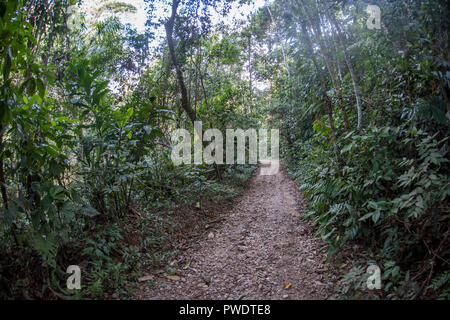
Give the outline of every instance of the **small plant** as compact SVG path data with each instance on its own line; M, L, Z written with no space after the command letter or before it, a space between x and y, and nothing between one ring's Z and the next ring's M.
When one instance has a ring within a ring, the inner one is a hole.
M113 225L97 234L94 239L86 239L86 246L82 251L82 255L86 258L90 260L86 278L91 279L88 283L87 294L93 297L98 297L105 293L114 293L121 294L125 293L123 286L127 278L128 265L115 261L117 258L115 253L118 249L119 241L123 239L117 226Z

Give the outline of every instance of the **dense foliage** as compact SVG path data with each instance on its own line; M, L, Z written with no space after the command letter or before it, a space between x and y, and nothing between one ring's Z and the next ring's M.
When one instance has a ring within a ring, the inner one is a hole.
M366 24L369 15L365 11L367 4L361 1L278 1L261 9L254 25L268 28L265 41L277 43L271 58L277 65L278 76L271 79L272 88L267 108L281 128L285 139L283 154L289 170L301 183L300 191L309 197L310 210L308 215L318 227L318 232L329 245L328 255L332 256L351 243L363 245L364 255L343 279L339 289L340 293L351 295L365 288L366 268L370 263L381 267L383 287L380 297L389 298L449 297L449 153L450 113L449 6L447 1L371 1L381 9L381 29L369 29Z
M171 132L180 127L194 132L193 121L202 121L204 129L275 127L280 129L282 159L290 174L300 182L300 191L308 198L309 210L302 218L310 218L327 245L328 257L340 263L348 251L357 248L357 259L334 289L344 297L403 299L450 298L449 180L450 87L449 2L442 0L372 0L381 10L380 28L368 28L367 3L357 0L269 0L245 24L228 17L228 23L217 22L217 16L226 17L233 5L244 5L250 1L172 0L145 1L148 19L144 33L118 19L121 13L137 11L134 6L117 1L99 0L93 12L88 13L78 0L0 0L0 298L96 298L127 295L138 277L151 268L166 267L177 252L170 239L193 220L207 202L221 203L237 194L254 171L254 166L204 164L175 166L171 159ZM65 287L67 265L79 265L84 269L83 290L73 292ZM367 265L376 264L382 269L382 291L366 291ZM157 16L161 6L166 9L166 17Z
M192 110L206 129L213 126L217 128L258 126L257 114L249 115L245 106L249 98L248 87L240 75L243 64L239 56L246 44L237 32L222 27L212 28L207 13L193 20L186 19L190 13L199 11L197 3L184 4L172 27L176 64L171 59L167 45L164 41L150 50L155 28L164 22L154 22L153 1L148 6L150 27L144 34L120 22L116 14L136 10L132 6L110 1L100 1L96 13L98 20L91 23L77 1L0 1L0 67L2 71L0 97L0 144L1 230L0 297L31 297L60 298L72 293L65 288L66 269L69 264L81 265L85 275L83 289L76 294L80 297L102 297L106 294L126 294L127 278L136 279L145 269L166 264L176 250L170 246L170 237L180 221L168 216L182 206L187 210L201 209L203 200L228 198L236 194L251 174L254 166L173 165L171 157L170 132L179 127L193 130L191 120L181 106L181 93L186 93ZM174 68L182 68L182 84ZM187 92L179 92L181 83Z

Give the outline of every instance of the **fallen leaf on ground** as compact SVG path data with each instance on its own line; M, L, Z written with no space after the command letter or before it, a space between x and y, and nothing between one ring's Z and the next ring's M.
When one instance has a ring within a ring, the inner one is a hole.
M141 282L152 280L154 279L154 276L150 275L146 275L148 276L145 276L138 278L138 281Z
M292 285L292 283L288 282L284 285L284 289L289 289Z

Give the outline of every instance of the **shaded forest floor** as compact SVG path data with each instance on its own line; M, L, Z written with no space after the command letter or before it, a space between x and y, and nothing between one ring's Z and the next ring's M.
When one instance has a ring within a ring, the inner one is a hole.
M186 249L177 256L166 269L141 278L141 284L134 298L143 299L325 299L333 296L329 285L338 279L333 267L326 261L326 251L323 242L315 236L313 226L299 218L305 206L299 194L295 183L282 168L278 174L270 176L260 176L261 166L255 172L243 194L231 209L199 238L186 245Z

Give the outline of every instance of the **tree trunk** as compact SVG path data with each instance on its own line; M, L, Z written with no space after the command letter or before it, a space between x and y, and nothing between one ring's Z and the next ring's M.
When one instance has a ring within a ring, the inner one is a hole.
M183 76L183 74L176 57L173 36L174 20L175 22L176 12L179 4L179 0L173 0L172 5L172 12L170 17L165 24L165 28L168 46L172 62L176 70L177 78L181 93L181 101L183 109L185 110L193 124L196 119L196 113L192 108L189 99Z
M4 172L4 163L3 158L0 158L0 188L2 196L4 207L7 211L9 207L8 203L8 199L6 185L6 180ZM14 221L12 221L11 231L16 245L20 245L19 244L16 233L17 227ZM0 146L1 150L0 151L3 152L3 125L0 125Z
M285 68L287 72L288 76L289 79L290 77L290 72L287 63L287 61L284 46L283 42L282 42L280 37L278 33L276 33L278 42L280 42L281 47L282 51ZM267 9L269 13L272 23L275 24L272 13L269 6L267 6Z
M319 65L313 50L313 46L304 21L301 21L301 27L308 50L308 53L312 60L319 78L321 89L322 96L324 101L330 123L333 145L336 156L338 155L337 151L336 136L336 132L334 124L332 103L330 99L327 94L327 87L325 78Z
M362 128L362 107L360 93L359 85L359 81L355 72L346 47L344 41L343 35L339 24L335 18L333 13L330 13L327 8L327 14L335 28L337 35L338 40L343 50L345 60L351 76L353 87L356 99L357 107L357 115L358 119L357 126L359 132Z
M312 16L309 10L305 4L301 1L296 0L300 11L300 6L304 10L305 16L313 30L312 32L315 36L319 45L319 49L323 57L326 66L328 70L333 87L336 89L341 109L343 113L344 119L344 124L347 130L349 130L349 125L347 115L344 104L342 98L341 89L335 77L335 74L332 66L331 59L327 51L327 47L322 40L322 33L319 25L313 22ZM333 107L330 100L331 108Z
M6 181L4 173L4 163L3 158L0 158L0 186L4 207L6 209L8 209L8 199L6 187ZM0 125L0 148L3 149L2 147L3 143L3 125ZM2 153L3 151L4 150L0 150Z
M252 52L252 47L251 36L252 38L251 32L249 32L248 41L248 62L249 66L248 69L249 75L250 103L249 110L251 114L253 107L253 92L252 73L252 62L251 58Z

